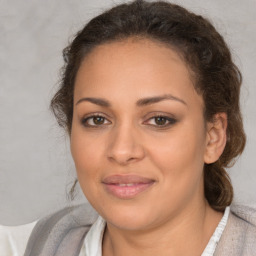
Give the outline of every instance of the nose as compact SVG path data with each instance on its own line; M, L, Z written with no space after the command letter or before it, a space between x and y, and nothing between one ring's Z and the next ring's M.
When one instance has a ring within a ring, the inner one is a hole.
M133 162L136 162L143 159L145 155L145 153L142 142L139 135L138 131L134 128L128 125L121 125L118 127L114 128L110 137L109 145L107 148L107 156L110 161L114 161L120 165L127 165Z

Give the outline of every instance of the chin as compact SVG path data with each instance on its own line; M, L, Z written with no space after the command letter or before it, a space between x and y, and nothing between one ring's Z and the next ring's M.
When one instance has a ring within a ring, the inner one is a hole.
M114 226L119 229L133 231L143 230L147 229L150 225L151 223L149 220L142 216L138 216L138 215L136 216L129 217L127 216L110 216L110 218L106 219L107 223L112 224L110 225Z
M120 203L115 206L112 206L105 209L99 209L99 213L107 222L108 223L116 227L117 228L125 230L143 230L150 226L154 223L154 219L155 219L152 213L152 209L148 208L148 210L145 206L127 205L123 205Z

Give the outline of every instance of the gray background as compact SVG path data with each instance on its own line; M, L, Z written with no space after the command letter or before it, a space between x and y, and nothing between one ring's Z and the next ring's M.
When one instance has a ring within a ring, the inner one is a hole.
M73 203L69 202L66 195L75 176L75 172L69 149L69 141L62 130L58 127L48 108L51 97L57 88L59 77L59 70L62 65L62 49L66 46L72 35L90 19L112 5L122 1L100 0L42 0L0 0L0 167L0 224L11 225L23 224L39 218L68 204L74 204L85 200L81 192ZM195 12L207 16L215 25L230 45L235 61L242 71L244 78L241 101L244 118L245 128L248 138L247 146L243 155L234 167L229 170L235 190L235 201L256 206L256 176L255 169L256 135L255 131L256 123L255 109L256 105L256 73L255 69L256 63L256 0L181 0L176 2L189 8Z

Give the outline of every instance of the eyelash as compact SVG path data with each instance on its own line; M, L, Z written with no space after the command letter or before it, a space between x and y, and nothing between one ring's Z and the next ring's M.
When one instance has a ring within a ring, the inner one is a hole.
M170 118L172 117L165 116L161 114L157 114L147 119L147 121L153 119L160 118L160 117L165 119L168 123L169 122L168 124L160 125L152 125L150 126L154 126L158 128L165 128L173 125L178 121L174 118ZM87 128L97 128L105 124L95 125L90 125L86 122L89 122L87 121L96 117L98 117L105 119L103 120L107 119L103 116L99 114L96 114L89 116L82 119L81 121L82 125L86 127Z

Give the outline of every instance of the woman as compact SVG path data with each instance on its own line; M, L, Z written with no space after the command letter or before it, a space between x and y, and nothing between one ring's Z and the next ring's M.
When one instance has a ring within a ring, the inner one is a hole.
M244 149L245 138L239 104L239 95L241 83L241 74L233 62L228 48L223 39L211 24L204 18L191 13L179 6L165 2L149 2L138 0L125 4L119 5L91 20L77 35L71 44L64 51L65 64L62 83L51 104L52 109L60 125L66 129L70 137L72 154L76 167L78 179L84 194L99 216L87 206L83 205L64 209L39 221L31 235L25 255L86 255L90 256L147 255L256 255L255 238L255 212L250 208L229 207L232 202L233 190L228 176L225 170Z

